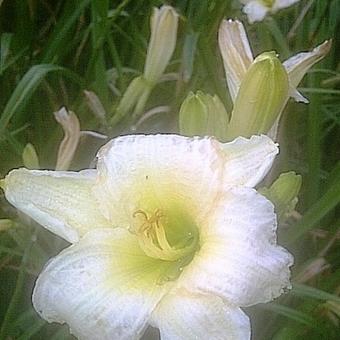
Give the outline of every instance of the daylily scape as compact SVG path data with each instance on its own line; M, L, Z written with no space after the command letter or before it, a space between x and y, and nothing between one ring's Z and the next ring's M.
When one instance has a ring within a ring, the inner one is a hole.
M97 168L78 172L64 171L44 171L21 169L11 171L0 184L8 201L46 228L72 244L49 262L37 280L33 295L33 304L38 313L49 322L67 323L72 334L81 339L139 339L149 325L158 328L162 339L250 339L251 332L249 318L240 308L270 301L283 293L290 285L290 267L293 262L292 256L276 243L277 220L273 204L254 189L268 172L278 151L277 145L267 136L239 137L229 143L221 143L212 137L190 138L177 135L132 135L115 138L98 151Z

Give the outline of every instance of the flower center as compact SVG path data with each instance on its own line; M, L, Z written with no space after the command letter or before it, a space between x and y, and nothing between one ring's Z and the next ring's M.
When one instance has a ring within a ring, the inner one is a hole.
M140 246L146 255L158 259L168 261L177 261L182 262L182 260L190 258L190 262L197 247L198 241L198 232L196 227L192 220L187 215L182 213L166 212L158 208L151 213L141 209L140 208L133 213L133 217L135 220L134 233L137 235Z

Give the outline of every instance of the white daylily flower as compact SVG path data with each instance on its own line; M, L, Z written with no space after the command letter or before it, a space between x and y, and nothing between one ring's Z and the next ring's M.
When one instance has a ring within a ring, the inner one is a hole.
M144 77L148 82L155 83L159 80L170 60L175 48L177 36L178 20L178 13L170 6L163 5L161 8L154 8L150 22L151 30L151 35L148 47L144 71Z
M254 57L252 53L248 38L243 25L239 20L223 20L220 26L218 38L219 42L219 46L223 59L227 82L229 91L233 101L235 101L238 92L242 81L250 67L254 61ZM303 52L296 55L283 62L289 78L289 84L291 89L290 94L296 101L309 102L296 89L304 76L311 67L325 57L331 47L331 41L329 39L309 52Z
M78 172L13 170L1 183L8 201L47 228L74 244L50 261L37 280L33 295L34 307L44 319L50 322L68 323L73 334L82 339L139 339L149 324L160 329L162 339L235 339L244 340L250 338L250 322L241 307L269 301L280 295L289 285L289 270L294 258L276 243L276 218L273 205L253 188L267 174L278 151L277 147L267 136L254 136L250 139L238 138L230 143L223 144L212 138L190 138L174 135L148 135L118 137L99 150L97 169Z
M290 96L299 102L309 103L307 99L297 91L297 87L304 76L311 67L325 57L331 47L331 41L327 41L315 48L310 52L299 53L282 63L275 57L268 58L268 53L263 53L254 60L246 33L243 25L240 21L224 20L221 24L218 37L220 50L222 55L229 92L234 103L234 107L229 124L229 134L231 137L242 135L238 129L242 129L240 122L248 122L248 125L256 131L256 127L252 127L252 120L256 120L264 125L273 124L269 131L261 131L275 139L281 114L289 99ZM269 61L267 67L276 61L276 72L269 72L272 76L273 85L267 80L268 72L262 71L258 72L259 81L250 73L254 71L254 66L261 56L265 56ZM282 81L275 81L275 76L282 72L287 74L281 77ZM267 104L270 100L268 99L273 99L273 108L269 108ZM270 121L266 118L265 111L269 110ZM261 86L261 79L267 86ZM254 99L259 106L255 108ZM252 113L246 106L252 107ZM274 125L272 119L277 117ZM253 81L252 85L247 83L251 83L248 78ZM259 86L255 87L257 81ZM273 89L268 91L268 87Z
M275 13L281 9L289 7L294 4L300 0L240 0L241 3L245 5L243 8L243 12L247 15L249 23L253 23L258 21L262 21L268 13Z
M232 99L234 102L241 84L241 82L254 59L247 36L246 32L242 23L238 20L234 21L230 19L228 20L223 20L219 28L218 39L220 51L222 55L228 88Z

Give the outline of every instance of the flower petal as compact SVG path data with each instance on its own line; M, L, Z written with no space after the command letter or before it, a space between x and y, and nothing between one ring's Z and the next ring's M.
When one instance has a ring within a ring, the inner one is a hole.
M230 306L223 302L221 298L211 295L193 294L183 291L177 291L164 297L155 311L152 316L152 324L159 328L162 340L204 340L208 338L216 340L245 340L250 339L250 325L248 317L238 308Z
M247 15L249 23L253 23L258 21L262 21L268 12L269 8L260 2L256 0L255 1L251 1L243 7L243 12Z
M227 20L223 20L219 30L218 38L219 42L219 46L223 59L226 76L229 90L232 100L235 101L239 89L242 81L248 69L253 61L253 57L247 36L243 24L239 21Z
M275 233L276 229L276 218L273 205L269 201L252 189L239 187L230 189L216 207L216 212L205 228L201 230L201 248L192 261L184 270L180 278L179 284L188 290L216 294L224 298L229 302L241 307L269 301L281 295L286 287L290 287L289 279L290 275L289 267L293 262L292 256L284 249L276 245Z
M286 8L300 1L301 0L276 0L274 3L273 8L273 12L277 12L276 11L281 9Z
M212 138L190 138L174 135L137 135L116 138L101 149L98 154L98 167L99 179L94 189L95 193L103 208L103 213L111 220L121 226L128 227L133 223L132 218L134 212L143 209L143 204L152 199L160 202L158 208L167 208L161 206L173 204L181 205L194 216L204 215L211 207L220 189L221 179L224 160L218 142Z
M68 323L72 334L81 339L101 340L110 339L139 339L146 327L150 316L157 303L169 288L170 283L159 285L159 280L166 263L146 256L139 247L136 237L124 229L119 227L114 229L97 229L89 232L77 243L66 249L49 263L37 280L33 295L33 303L35 308L43 318L50 322Z
M165 5L160 8L154 8L154 10L150 21L151 27L151 35L148 47L144 71L144 76L147 81L152 83L158 81L170 60L176 45L178 22L178 15L173 7Z
M67 111L66 107L62 107L62 108L54 113L55 118L58 123L62 126L64 133L64 137L59 146L57 159L56 170L68 170L78 146L81 134L80 123L78 118L75 113L71 111Z
M300 82L309 69L316 63L323 59L330 49L332 44L331 39L323 43L315 48L310 52L306 52L300 53L286 60L283 64L286 69L290 79L291 86L297 87Z
M299 102L307 104L309 103L309 100L305 97L294 87L290 85L289 92L289 97L291 97L297 102Z
M243 185L248 187L252 187L258 184L265 176L271 167L275 157L278 153L278 147L270 138L264 135L259 136L252 136L250 139L239 137L230 143L222 144L225 159L224 174L224 184L228 187L232 185Z
M61 237L70 242L74 242L78 241L79 237L92 228L110 227L109 223L100 212L96 201L90 190L94 183L95 171L70 172L54 171L42 171L21 169L17 169L10 172L4 180L4 189L7 200L17 208L32 218L46 228Z

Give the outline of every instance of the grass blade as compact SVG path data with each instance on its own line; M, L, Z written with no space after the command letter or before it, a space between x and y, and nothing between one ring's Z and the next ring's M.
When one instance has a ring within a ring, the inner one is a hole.
M75 75L70 71L62 67L50 64L39 64L31 67L26 73L20 81L13 92L5 107L0 119L0 136L3 136L9 122L14 115L16 113L24 108L30 98L37 88L40 83L48 73L53 72L62 72L67 76L80 83L82 79Z
M306 297L318 300L325 300L323 301L329 300L334 301L340 303L340 299L338 296L331 294L319 289L305 285L301 284L297 284L295 283L291 292L292 294L302 298Z
M81 1L72 1L66 2L65 8L62 16L59 20L57 25L53 33L50 38L48 46L44 49L44 53L42 59L42 63L49 63L56 62L57 56L59 56L60 52L65 53L65 45L66 37L70 32L71 29L90 2L90 0L85 0Z
M296 241L312 228L316 226L319 221L324 217L334 208L339 204L340 200L340 180L339 182L334 183L318 201L310 207L310 208L303 216L283 237L287 243L291 243Z
M24 287L25 281L25 276L26 272L25 269L29 259L31 250L34 242L33 243L33 236L26 246L25 250L19 270L18 278L17 279L15 288L9 305L3 320L0 331L0 340L4 340L9 338L9 332L12 320L16 314L16 309Z
M274 303L270 303L270 304L261 305L261 308L268 311L275 313L293 320L297 322L305 325L312 326L315 324L313 318L312 318L308 315L302 312L286 306L279 304Z
M2 135L8 124L10 120L17 111L23 108L23 107L47 73L55 71L59 71L63 69L59 66L47 64L39 64L41 65L36 65L30 68L20 81L16 87L7 104L1 116L0 121L0 135Z

